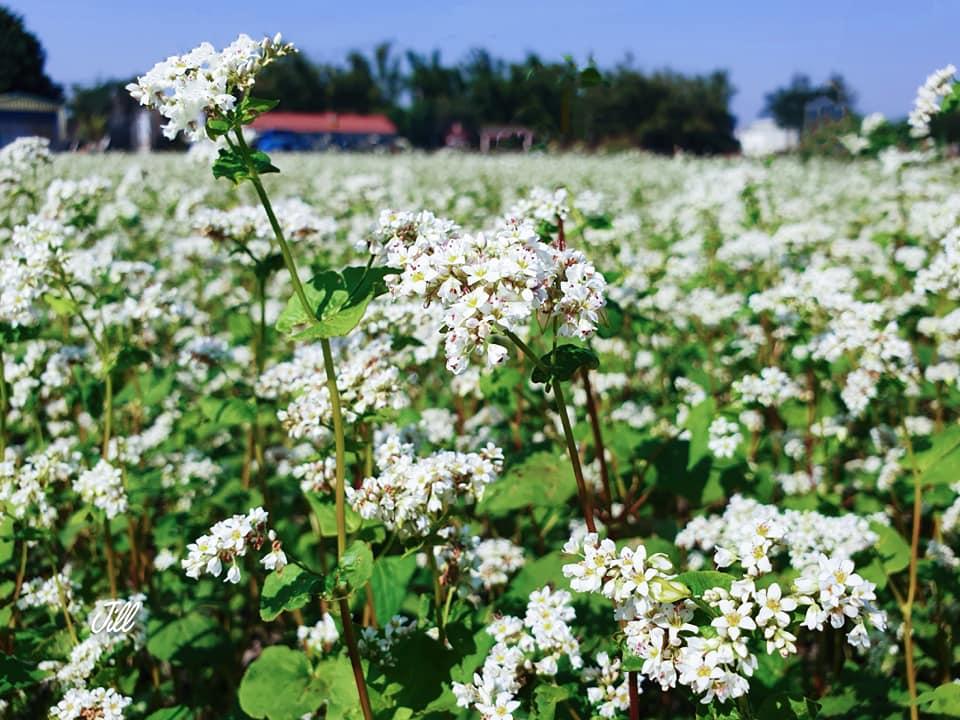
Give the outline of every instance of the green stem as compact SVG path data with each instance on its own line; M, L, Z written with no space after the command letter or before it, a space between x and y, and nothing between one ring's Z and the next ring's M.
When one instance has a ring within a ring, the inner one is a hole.
M428 562L432 572L434 587L434 605L435 621L437 625L439 641L442 647L446 644L444 615L443 608L443 592L439 569L437 564L433 546L429 546L426 551Z
M16 624L17 618L17 602L21 593L25 576L26 567L28 556L28 541L25 539L21 541L21 555L15 582L14 591L11 602L11 607L12 611L8 627L12 627Z
M603 499L609 512L613 502L605 450L596 399L593 393L589 375L589 369L585 367L580 370L586 396L588 415L590 421L594 442L594 451L598 461L603 492Z
M337 551L338 559L344 554L346 547L345 490L345 442L341 406L330 342L326 337L320 339L324 360L324 365L333 418L336 453L336 480L335 497L337 528ZM315 325L317 321L306 296L293 256L252 159L250 149L243 137L242 130L238 127L235 132L238 151L246 164L249 177L263 206L280 248L283 259L295 291L305 314ZM353 627L348 599L340 599L341 619L361 706L365 720L372 720L373 716Z
M51 546L48 545L48 551L50 554L53 574L52 575L58 594L58 598L70 637L76 646L80 643L69 612L65 590L61 584L59 575L60 571L56 561L56 555L53 551Z
M560 416L569 456L577 484L579 500L588 531L592 533L596 533L596 527L593 515L592 501L583 474L580 458L568 413L560 380L554 378L552 382L553 391L556 408ZM533 350L512 331L504 329L504 333L536 366L549 375L550 371L541 361Z
M442 619L442 624L444 628L447 626L448 620L453 598L456 594L456 587L450 587L448 590L445 601Z
M330 397L335 439L336 465L335 506L337 525L338 558L344 553L346 546L345 489L345 442L342 413L330 341L322 337L320 341L323 355L327 386Z
M5 362L2 345L0 348L0 463L4 460L7 443L7 425L8 403L5 375Z
M904 648L908 690L911 702L910 707L910 720L918 720L919 716L917 701L916 669L914 661L912 610L917 591L918 579L919 547L922 512L922 483L909 433L904 424L903 431L914 482L914 498L912 516L910 561L908 575L908 588L906 598L902 605Z
M103 432L101 456L106 460L108 456L110 439L111 439L112 427L113 399L113 389L112 374L110 368L105 368L105 394L103 408Z
M105 547L105 551L108 568L108 576L112 598L117 598L116 562L109 519L103 514L103 524Z
M580 459L567 410L562 388L562 382L555 378L552 382L556 407L561 419L569 456L577 483L580 502L589 533L596 533L596 528L593 515L592 500L584 478Z

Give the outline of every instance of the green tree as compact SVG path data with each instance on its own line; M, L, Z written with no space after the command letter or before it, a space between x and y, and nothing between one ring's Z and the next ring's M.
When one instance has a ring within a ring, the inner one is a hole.
M780 127L801 130L804 122L804 109L807 103L821 96L827 97L849 110L852 110L855 102L855 95L842 76L834 73L825 83L814 85L808 75L798 73L794 75L789 84L766 94L764 114L773 118Z
M67 106L74 125L75 139L82 143L99 141L107 133L111 113L118 98L125 103L129 97L125 90L127 82L112 80L88 86L73 85Z
M33 94L60 101L63 96L62 88L54 83L44 70L46 56L43 48L37 37L26 29L23 18L0 5L0 93L19 92Z

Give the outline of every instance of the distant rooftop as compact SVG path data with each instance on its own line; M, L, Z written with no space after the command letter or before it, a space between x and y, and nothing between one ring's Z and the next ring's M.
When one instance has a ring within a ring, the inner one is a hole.
M0 111L35 112L55 112L59 111L63 104L61 102L38 96L22 93L6 93L0 95Z
M313 134L332 133L366 135L397 135L397 127L389 118L381 114L367 115L329 112L319 113L285 112L272 111L260 116L254 120L251 127L260 132L271 130Z

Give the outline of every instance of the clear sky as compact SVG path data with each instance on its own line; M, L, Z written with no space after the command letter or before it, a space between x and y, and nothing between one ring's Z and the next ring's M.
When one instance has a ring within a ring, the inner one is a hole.
M818 83L834 71L842 73L858 95L857 110L901 117L907 113L916 89L929 72L950 62L960 64L960 0L551 0L540 2L517 0L402 0L367 2L315 0L161 0L0 0L24 16L29 29L38 35L48 52L48 73L64 85L142 73L157 61L208 40L220 47L242 31L254 36L281 32L315 60L340 61L349 49L369 50L381 40L392 40L398 48L425 51L440 49L446 61L459 60L473 47L484 47L505 59L519 59L531 50L550 60L568 53L582 61L592 55L600 66L610 66L631 52L638 67L648 70L667 68L688 73L727 69L737 89L732 108L742 124L752 121L762 109L764 93L786 82L795 71L807 72Z

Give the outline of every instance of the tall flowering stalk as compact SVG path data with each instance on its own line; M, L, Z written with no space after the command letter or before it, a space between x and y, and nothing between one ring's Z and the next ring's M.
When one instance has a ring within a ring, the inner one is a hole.
M182 131L194 141L204 137L223 143L213 170L215 177L225 177L236 183L250 181L271 225L294 291L294 303L287 312L307 328L306 333L317 333L322 350L332 415L336 456L335 505L338 561L344 561L347 549L345 485L346 469L344 424L330 337L348 333L351 327L330 330L323 326L319 316L321 304L315 297L312 303L300 277L295 260L261 178L261 172L278 172L263 152L251 150L243 134L243 126L278 103L252 98L249 93L258 72L278 58L295 51L291 44L282 42L279 34L258 43L243 35L219 53L206 43L184 56L171 58L161 63L128 87L132 95L144 105L155 108L169 120L163 134L172 138ZM362 712L366 720L372 720L373 716L352 621L348 593L338 598L344 637L347 645ZM368 302L372 287L365 274L359 283L365 288ZM202 126L196 118L202 113L207 116ZM351 288L350 295L353 300L356 288Z

